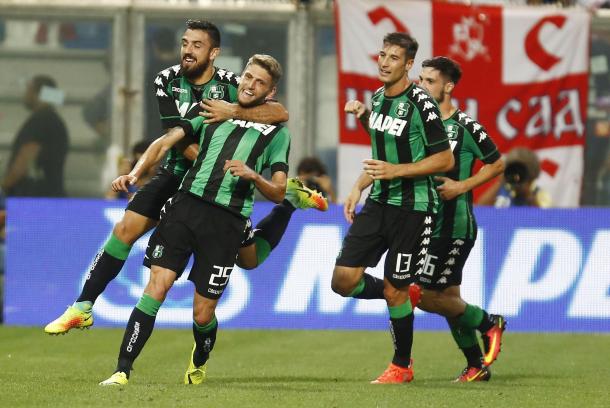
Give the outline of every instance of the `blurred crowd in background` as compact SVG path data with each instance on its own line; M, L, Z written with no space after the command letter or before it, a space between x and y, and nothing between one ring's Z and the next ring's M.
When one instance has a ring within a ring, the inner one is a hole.
M3 17L0 13L0 57L3 73L0 84L0 161L3 194L7 196L94 197L118 198L108 191L109 182L119 174L128 172L149 142L162 134L152 82L159 71L179 62L179 40L185 24L182 18L147 18L143 33L144 57L142 74L130 81L141 81L139 88L123 88L113 82L121 63L114 60L120 51L116 49L115 26L112 19L49 19L33 17ZM589 101L585 157L585 170L581 205L610 206L610 17L601 18L607 24L594 25L591 37ZM309 137L306 143L310 148L306 151L291 151L308 169L307 178L312 168L317 168L315 176L319 187L328 191L329 197L336 200L332 185L336 178L337 113L335 33L333 23L315 25L315 79L311 117L316 125ZM222 33L222 55L217 65L239 72L248 56L256 52L271 52L284 65L289 65L290 51L289 28L287 24L252 21L237 23L219 20ZM563 6L575 4L592 8L610 7L610 2L595 0L565 1L526 0L504 2L511 4L547 5L551 3ZM126 137L122 129L113 126L113 116L120 109L132 111L129 120L142 122ZM287 83L280 83L278 99L286 105L290 92L298 92ZM325 5L327 14L332 14L332 2L326 1ZM228 1L208 1L219 4L239 3ZM493 204L496 200L486 199L480 203ZM296 173L296 161L292 167Z

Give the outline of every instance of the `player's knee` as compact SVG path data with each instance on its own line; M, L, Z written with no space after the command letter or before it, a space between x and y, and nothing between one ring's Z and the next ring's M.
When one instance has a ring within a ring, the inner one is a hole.
M139 237L137 230L135 232L132 224L123 220L114 225L113 233L120 241L128 245L132 245Z
M442 311L442 301L440 292L436 290L429 289L422 291L422 293L419 306L421 309L431 313L443 314Z
M175 279L175 273L169 270L163 269L159 269L155 266L153 266L150 277L149 281L145 289L145 292L155 299L159 301L163 301L171 288Z
M201 307L193 310L193 319L198 325L203 326L208 324L214 319L215 309L207 307Z
M257 254L254 245L244 247L240 248L238 252L238 256L236 260L236 264L241 268L247 270L251 270L256 268L259 264Z
M350 295L358 283L359 280L354 277L343 268L339 267L335 267L332 278L331 283L331 289L336 293L344 297L346 297Z
M430 290L426 292L427 297L426 304L428 307L427 311L433 312L441 315L447 317L455 316L461 313L461 306L462 302L460 297L443 291Z
M393 302L397 300L401 295L400 291L392 286L388 284L384 285L383 293L384 297L387 301Z
M245 257L243 259L240 255L236 260L236 265L242 269L246 270L250 270L255 269L258 265L256 259L252 260Z

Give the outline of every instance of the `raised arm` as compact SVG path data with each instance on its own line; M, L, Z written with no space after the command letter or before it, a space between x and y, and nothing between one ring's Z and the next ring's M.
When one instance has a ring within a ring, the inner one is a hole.
M137 162L129 174L120 176L111 183L113 191L128 191L128 185L134 185L140 177L148 171L152 167L162 160L168 150L172 147L179 141L183 139L185 135L185 131L180 127L174 127L162 136L153 141Z
M344 110L345 112L354 114L359 120L365 131L369 132L369 122L370 112L362 102L357 100L351 100L346 103Z

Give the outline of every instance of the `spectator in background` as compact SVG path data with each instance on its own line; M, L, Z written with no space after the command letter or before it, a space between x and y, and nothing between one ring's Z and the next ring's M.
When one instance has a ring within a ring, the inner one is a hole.
M329 201L334 203L336 202L336 198L331 179L328 175L325 165L321 161L321 160L315 157L304 157L299 163L297 167L297 178L301 180L306 186L322 193Z
M64 181L64 168L69 142L68 133L64 122L57 112L54 106L63 104L63 94L57 87L55 80L45 75L37 75L29 82L24 97L24 104L32 112L18 132L13 142L8 166L2 181L2 188L8 196L35 196L58 197L65 196Z
M132 153L130 158L124 157L120 158L118 164L118 175L124 175L129 174L137 162L146 150L151 144L151 140L143 140L133 145L131 154ZM156 166L152 168L141 177L140 177L135 185L129 185L129 193L121 192L116 192L111 189L107 191L106 198L111 199L127 198L130 199L137 190L143 185L147 183L153 177L157 170Z
M109 81L100 91L83 106L82 114L84 119L93 129L98 137L95 142L96 146L100 151L104 151L110 143L111 98L112 94L111 84ZM111 68L110 54L104 58L104 67L106 72L110 72Z
M546 208L551 206L551 200L549 194L536 185L536 181L540 173L540 164L535 152L530 149L522 147L512 149L506 156L505 161L506 164L504 173L500 181L495 184L482 194L477 203L481 205L493 205L498 208L512 207L517 206L529 206Z
M603 36L598 33L592 32L591 37L589 81L589 104L587 112L587 118L585 152L582 205L607 205L608 187L608 167L610 163L610 33Z
M146 109L144 121L144 137L153 139L165 133L159 120L159 114L157 102L156 90L154 82L159 72L175 64L179 59L176 47L176 31L169 28L161 27L152 34L152 50L146 68L145 86L144 90L145 108Z

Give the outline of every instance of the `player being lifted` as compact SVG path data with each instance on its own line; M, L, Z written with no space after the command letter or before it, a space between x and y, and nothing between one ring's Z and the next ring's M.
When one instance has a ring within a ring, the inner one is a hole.
M216 306L228 282L249 216L252 211L255 186L269 201L280 202L284 199L287 178L290 135L287 129L280 125L266 125L239 120L233 120L212 124L204 124L204 118L200 117L178 124L182 129L173 129L145 152L136 167L144 171L163 157L165 151L186 136L195 136L200 142L199 154L193 165L187 172L177 194L164 205L160 222L149 241L144 264L151 268L150 278L142 296L131 314L120 349L117 367L114 374L100 385L122 385L127 383L132 366L152 332L157 312L174 282L183 271L192 253L195 260L188 278L195 284L193 304L193 333L195 342L184 380L185 384L199 384L205 379L206 363L214 346L218 325L215 313ZM259 105L275 93L277 83L282 74L280 65L274 58L267 55L254 55L246 64L238 90L238 103L243 107ZM271 168L271 180L264 179L260 174L264 168Z
M408 71L412 68L418 45L412 37L403 33L390 33L383 38L383 47L378 56L378 78L385 85L372 96L372 113L363 116L366 110L361 102L349 101L345 110L368 122L373 158L364 161L364 172L360 175L346 201L344 209L347 220L352 222L336 261L332 279L332 289L340 295L367 299L376 298L382 293L388 306L395 352L390 365L373 383L397 383L410 382L413 378L411 351L413 339L413 313L408 294L408 286L415 278L416 272L423 268L433 227L438 198L431 175L452 169L454 161L436 103L426 92L408 79ZM366 267L375 266L387 249L383 282L364 272ZM372 190L362 210L355 216L354 211L363 190L372 183Z
M443 176L434 177L438 183L437 190L441 197L437 219L429 250L430 257L428 267L419 275L419 283L423 288L418 306L424 310L436 313L446 317L455 341L467 359L467 366L456 380L460 382L487 381L492 376L488 368L498 356L505 324L504 317L497 315L491 315L477 306L466 303L460 296L460 287L462 280L462 271L477 236L477 226L473 211L472 189L503 173L504 163L493 141L481 125L452 104L451 95L462 74L459 64L446 57L436 57L423 61L419 84L438 102L455 161L455 166ZM474 329L482 334L485 352L483 357ZM471 173L476 159L481 160L484 164L477 173Z
M181 62L160 72L155 81L154 86L163 127L168 129L178 126L186 120L196 118L199 114L209 119L205 122L216 122L234 118L263 123L278 123L288 120L288 114L281 104L269 101L258 106L246 108L234 103L237 99L238 77L231 72L214 66L214 61L220 52L220 32L214 24L206 21L188 20L180 48ZM93 261L81 293L74 303L58 318L45 327L45 332L52 334L63 334L74 328L84 328L93 325L92 307L98 297L121 270L135 242L158 223L160 211L164 203L175 194L182 179L197 154L198 145L183 141L170 150L165 161L151 181L138 191L128 205L122 218L114 227L112 233ZM316 208L322 210L327 209L327 202L321 195L308 189L297 180L289 179L286 200L275 207L270 214L259 223L255 234L251 234L240 253L237 264L247 269L253 268L262 262L279 242L295 208ZM122 175L123 182L135 184L136 178ZM199 101L207 109L203 113Z

